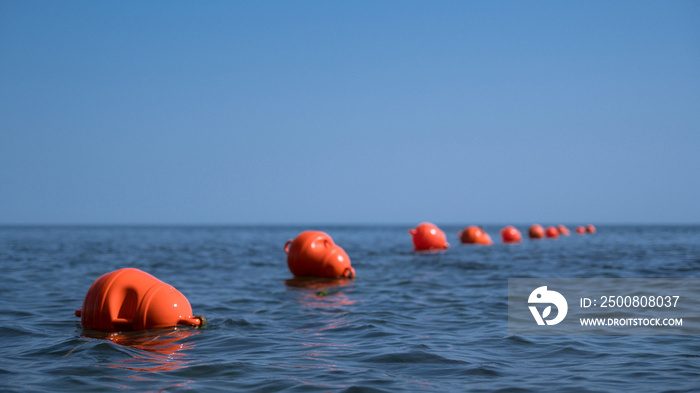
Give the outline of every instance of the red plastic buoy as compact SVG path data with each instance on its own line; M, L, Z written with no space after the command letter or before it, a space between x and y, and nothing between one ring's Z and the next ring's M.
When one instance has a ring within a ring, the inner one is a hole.
M447 242L445 233L432 223L421 223L415 228L410 229L408 232L412 235L412 239L414 246L414 250L417 251L443 250L449 248L449 243Z
M125 268L103 275L95 281L87 293L82 306L75 312L76 316L81 317L81 323L84 328L105 331L129 331L173 327L179 325L204 326L206 320L200 316L193 316L190 304L185 296L170 285L141 270L133 268Z
M564 225L559 225L558 224L557 229L560 235L567 236L571 235L570 234L570 230Z
M490 245L493 243L491 237L484 231L480 227L476 226L470 226L461 231L458 233L458 237L462 243L467 244Z
M550 226L546 228L545 233L546 237L549 238L558 238L559 236L559 232L557 228L553 226Z
M578 234L585 234L586 232L586 228L582 226L578 226L575 231Z
M519 243L522 241L522 237L520 231L515 228L516 227L510 226L506 226L500 231L503 243Z
M586 231L589 233L593 234L596 233L596 227L591 224L588 224L586 227Z
M470 226L461 231L458 234L458 238L460 239L461 243L468 244L491 245L493 243L491 237L484 230L477 226Z
M294 240L290 240L286 242L284 249L287 254L287 261L290 272L297 277L347 278L351 278L355 276L355 270L352 268L350 259L343 249L334 243L332 239L328 234L318 231L305 231L298 235Z
M544 236L545 232L543 227L539 224L534 224L529 228L528 233L528 235L530 239L542 239Z

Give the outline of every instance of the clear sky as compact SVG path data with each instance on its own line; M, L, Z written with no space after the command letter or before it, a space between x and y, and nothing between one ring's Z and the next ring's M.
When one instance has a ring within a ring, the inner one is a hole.
M441 223L700 223L700 1L31 1L0 1L0 223L122 224L415 223L422 221Z

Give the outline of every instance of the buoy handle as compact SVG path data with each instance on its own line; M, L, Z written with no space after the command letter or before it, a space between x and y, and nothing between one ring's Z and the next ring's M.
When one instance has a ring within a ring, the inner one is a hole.
M346 278L354 278L355 276L355 272L353 268L351 267L347 268L346 268L342 276Z
M285 253L288 253L291 245L293 241L294 240L288 240L285 244L284 249Z
M180 319L178 322L178 325L189 325L199 327L201 328L205 326L207 322L205 317L202 315L197 315L193 317Z

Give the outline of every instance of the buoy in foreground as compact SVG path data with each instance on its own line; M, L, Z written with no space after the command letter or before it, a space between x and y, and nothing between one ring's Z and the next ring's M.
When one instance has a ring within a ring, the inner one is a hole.
M582 226L578 226L575 231L578 234L585 234L586 232L586 228Z
M458 233L458 237L463 244L469 244L490 245L493 243L491 237L484 231L480 227L476 226L470 226L461 231Z
M523 240L519 230L512 226L506 226L500 231L503 243L519 243Z
M564 225L559 225L558 224L557 229L560 235L567 236L571 235L570 234L570 230Z
M591 224L588 224L586 227L586 231L589 233L594 234L596 231L596 227Z
M284 249L287 254L287 262L290 272L297 277L345 278L351 278L355 276L355 270L352 268L350 259L346 253L340 246L336 245L328 234L318 231L305 231L298 235L294 240L290 240L286 242Z
M425 222L420 224L415 228L410 229L408 232L412 235L412 239L414 246L414 250L417 251L443 250L449 248L449 243L447 242L445 233L434 224Z
M559 236L559 232L557 228L553 226L550 226L546 228L545 233L547 238L558 238Z
M82 328L104 331L130 331L172 327L179 325L194 326L204 326L206 319L201 316L193 316L190 304L186 297L173 287L145 272L134 268L126 268L104 274L97 279L86 294L82 307L75 311L76 316L81 317Z
M531 239L541 239L544 237L545 231L543 227L538 224L534 224L529 228L528 233L528 237Z

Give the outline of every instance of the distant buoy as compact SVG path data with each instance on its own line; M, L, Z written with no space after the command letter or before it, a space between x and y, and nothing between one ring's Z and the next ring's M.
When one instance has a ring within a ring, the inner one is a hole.
M340 246L336 245L328 234L318 231L305 231L300 234L293 240L287 241L284 248L285 253L287 253L287 262L290 272L296 277L346 278L351 278L355 276L355 270L352 268L350 259L346 253Z
M491 237L484 231L480 227L476 226L470 226L461 231L458 234L458 238L460 239L461 243L468 244L491 245L493 243Z
M585 234L586 232L586 228L582 226L577 226L576 230L574 231L578 234Z
M503 243L521 243L522 239L521 233L513 226L506 226L500 231Z
M411 229L408 231L412 236L415 251L443 250L449 248L449 243L447 242L445 233L432 223L421 223L415 228Z
M571 235L570 234L570 230L564 225L559 225L558 224L557 229L560 235L567 236Z
M589 233L593 234L596 233L596 227L591 224L588 224L586 227L586 231Z
M543 238L545 233L544 229L541 225L537 224L533 224L529 229L528 231L528 235L530 239L541 239Z
M545 233L547 238L558 238L559 236L559 232L557 228L553 226L550 226L546 228Z
M204 326L206 320L200 316L193 316L192 309L186 297L173 287L145 272L134 268L125 268L103 275L95 281L87 293L82 306L75 312L76 316L81 317L81 323L84 328L102 331L127 331L142 330L172 327L179 325Z

